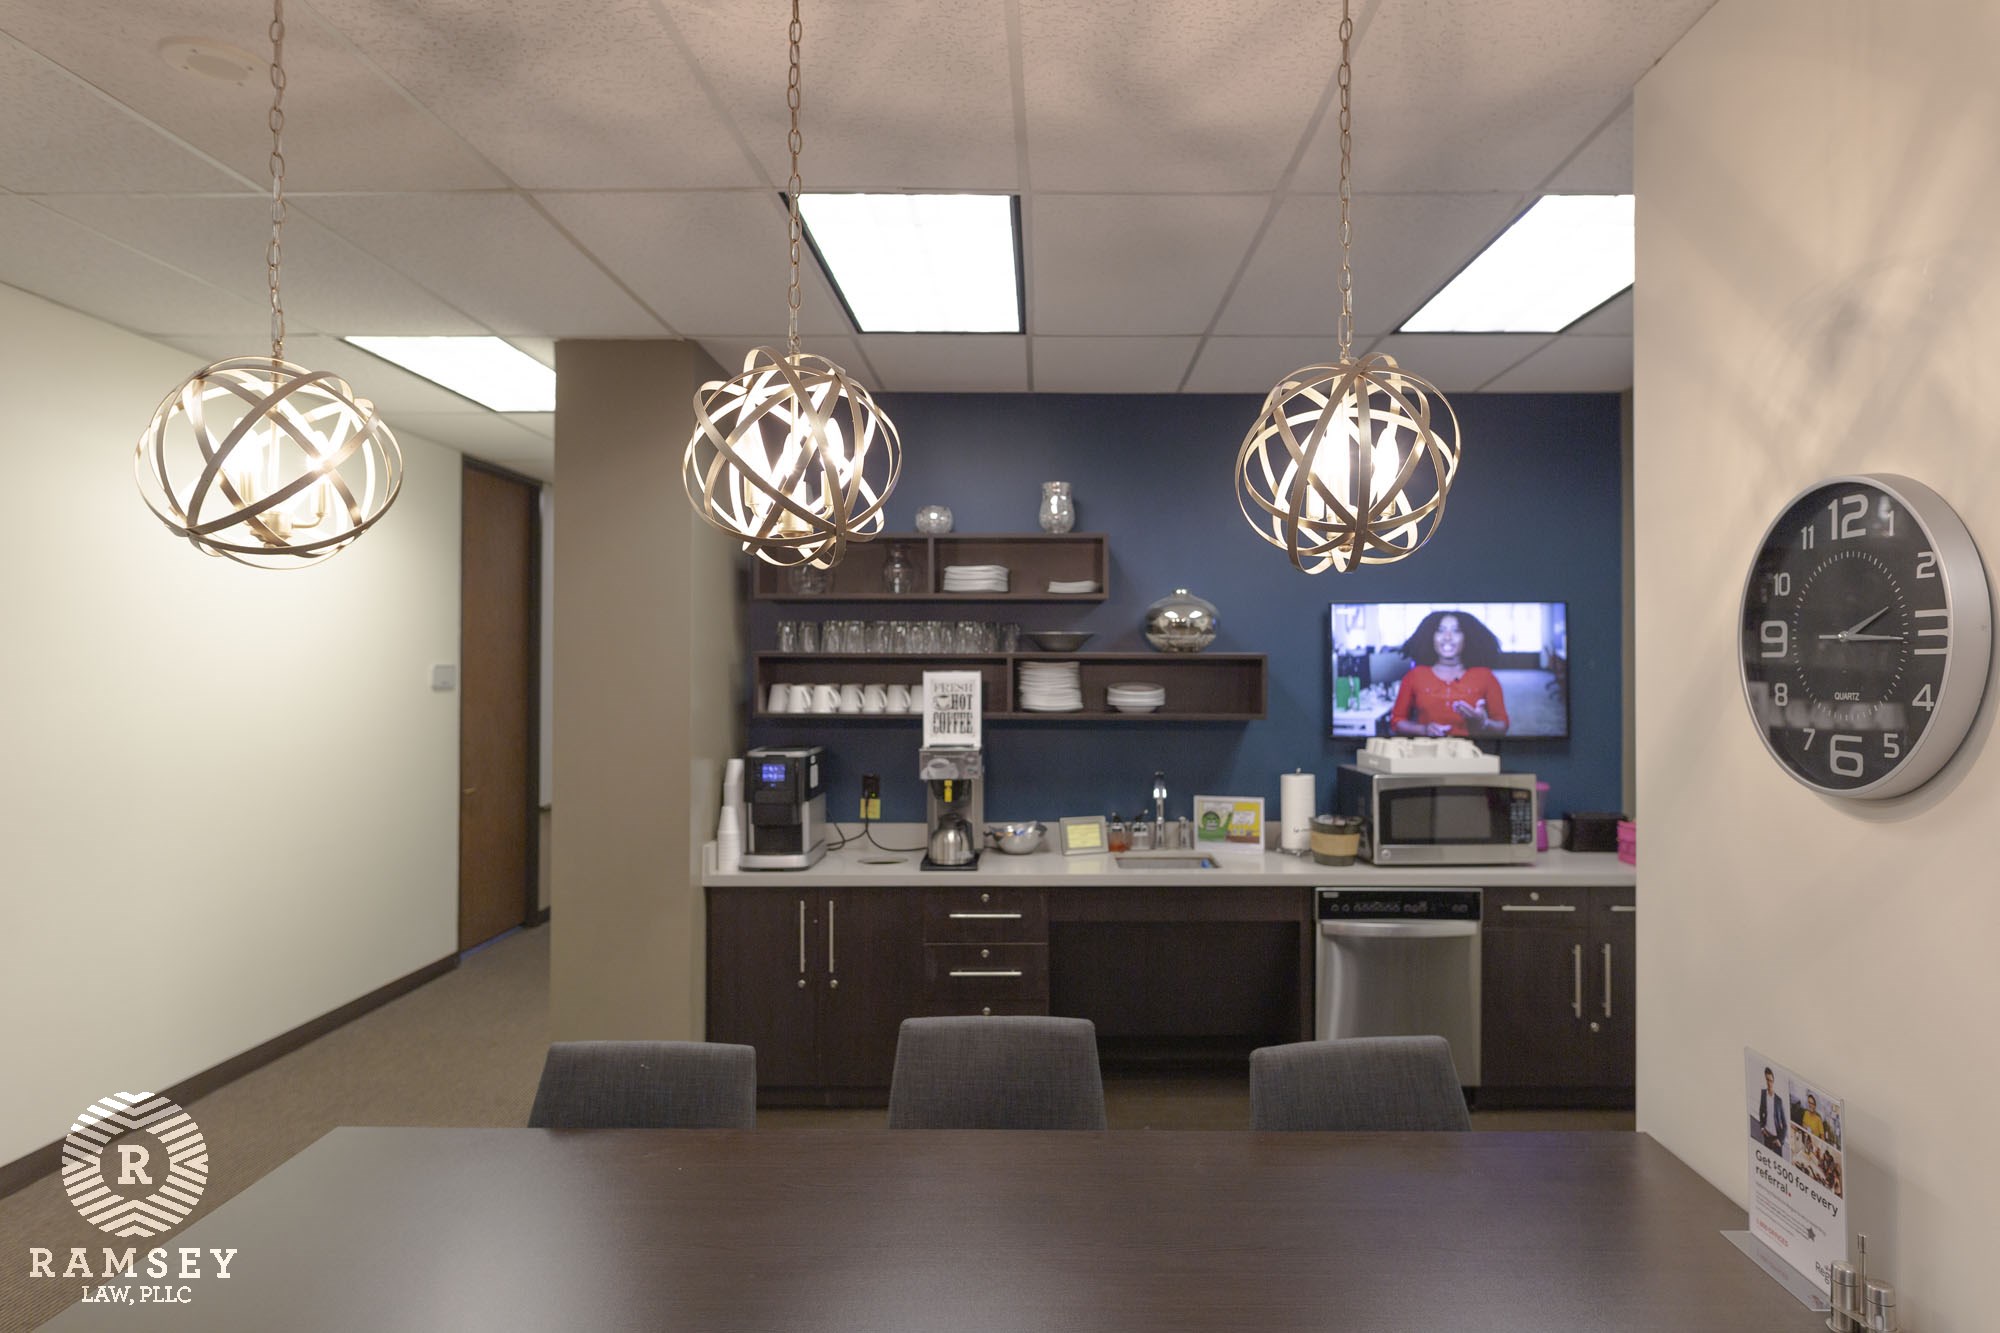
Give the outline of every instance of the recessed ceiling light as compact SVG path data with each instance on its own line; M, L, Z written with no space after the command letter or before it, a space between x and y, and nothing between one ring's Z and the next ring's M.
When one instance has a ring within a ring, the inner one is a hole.
M498 337L411 337L355 335L343 340L497 412L552 412L555 407L555 372Z
M206 78L241 86L246 85L268 68L264 60L240 48L214 39L187 37L175 37L162 42L157 49L161 58L174 68Z
M1011 196L990 194L828 194L802 194L799 207L811 242L859 332L1018 333L1023 331L1016 199Z
M1539 200L1401 327L1400 332L1558 332L1634 284L1634 197L1630 195L1548 195Z

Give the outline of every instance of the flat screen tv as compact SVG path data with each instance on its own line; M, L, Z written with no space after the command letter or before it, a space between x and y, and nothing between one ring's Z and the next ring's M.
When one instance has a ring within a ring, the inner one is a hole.
M1332 736L1350 738L1385 736L1468 736L1477 741L1562 738L1569 735L1566 603L1531 602L1336 603L1331 606Z

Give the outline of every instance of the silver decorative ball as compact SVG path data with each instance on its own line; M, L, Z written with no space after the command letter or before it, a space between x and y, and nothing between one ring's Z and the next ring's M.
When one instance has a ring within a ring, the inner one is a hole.
M1148 643L1157 650L1165 652L1197 652L1209 646L1216 636L1219 620L1217 608L1205 599L1192 595L1186 588L1177 588L1172 594L1153 603L1144 616L1144 632Z
M939 535L948 533L952 530L954 519L953 513L948 507L938 504L926 504L917 511L914 522L916 532L928 535Z
M170 530L209 554L264 568L297 568L342 551L383 516L399 494L403 470L401 449L370 403L331 372L315 372L273 357L246 357L219 361L196 372L165 398L138 442L134 469L143 500Z

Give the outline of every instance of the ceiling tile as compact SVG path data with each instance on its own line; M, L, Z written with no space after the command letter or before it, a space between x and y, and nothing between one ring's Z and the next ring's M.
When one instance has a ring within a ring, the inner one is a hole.
M534 434L553 441L554 433L554 412L548 413L507 413L501 414L509 421Z
M802 179L806 190L1011 190L1019 187L1014 110L1004 8L987 0L830 0L805 10L802 61ZM674 5L669 11L770 183L779 187L788 179L785 18L780 6Z
M1565 334L1589 336L1616 336L1631 337L1634 332L1634 291L1629 288L1565 330Z
M1489 392L1620 392L1633 387L1633 340L1629 337L1594 337L1566 334L1555 338L1549 345L1485 386Z
M1267 191L1277 187L1334 72L1338 48L1337 25L1314 0L1248 0L1220 6L1211 0L1020 0L1030 181L1036 190Z
M398 414L390 424L400 437L408 435L423 438L473 457L546 482L554 480L554 449L552 440L521 429L505 416L483 410L471 412L407 412Z
M1184 390L1194 393L1249 393L1264 395L1289 372L1308 365L1323 364L1333 359L1337 351L1329 339L1316 337L1211 337L1204 342Z
M1029 224L1032 332L1039 334L1198 334L1208 327L1268 207L1262 197L1212 196L1056 195L1037 198Z
M517 184L532 189L699 188L753 185L758 179L653 5L644 0L593 0L589 3L553 4L540 0L315 0L318 9L364 53ZM779 61L768 86L782 109L785 90L781 12L766 6Z
M1633 148L1634 109L1629 101L1616 118L1599 130L1547 184L1546 193L1631 193L1634 189Z
M487 409L436 384L338 339L312 335L287 338L284 355L287 361L313 370L330 372L343 378L357 395L372 401L393 432L404 414L434 414L495 415ZM209 337L175 337L162 340L208 362L231 356L266 354L269 344L245 346L245 340Z
M375 257L411 276L499 334L585 335L606 337L663 335L663 326L587 257L525 198L511 191L304 197L297 205Z
M62 0L0 0L0 28L100 89L107 89L134 111L227 165L257 188L268 180L270 87L261 78L240 86L173 69L157 53L169 38L203 37L220 41L269 60L268 8L248 7L236 0ZM285 149L288 187L295 190L376 190L478 188L504 184L465 144L393 86L306 5L287 10L285 41Z
M1177 390L1200 341L1197 337L1063 337L1037 336L1032 345L1034 389L1039 392L1171 393Z
M701 339L746 335L784 323L788 280L786 210L775 193L757 190L673 193L553 193L536 196L566 230L622 278L676 333ZM808 250L802 251L802 331L809 335L851 333L851 328Z
M43 57L0 34L0 126L0 188L27 193L93 190L144 192L167 191L237 191L245 188L240 180L203 159Z
M313 221L303 205L293 209L284 231L283 287L288 323L294 330L412 334L474 334L488 331ZM66 195L49 197L50 206L110 236L253 302L268 303L264 256L270 233L269 202L255 197L151 197L139 202L123 196Z
M1370 354L1392 355L1403 370L1426 381L1445 394L1466 393L1483 389L1489 381L1532 353L1550 339L1547 334L1404 334L1380 339L1368 349Z
M267 349L268 304L259 305L174 270L103 237L29 199L0 194L0 281L105 321L148 334L213 334L234 336L253 349L262 338Z
M551 369L555 366L555 339L548 337L536 337L513 335L505 339L512 345Z
M1521 210L1524 197L1511 194L1358 194L1350 210L1353 245L1352 264L1357 335L1367 338L1387 331L1410 316ZM1280 207L1222 315L1217 331L1226 334L1313 334L1335 336L1339 311L1338 198L1329 194L1289 197Z
M1535 189L1628 98L1637 79L1710 7L1714 0L1656 0L1644 5L1606 5L1597 0L1488 0L1478 4L1425 0L1378 7L1358 36L1353 57L1354 183L1367 190L1527 191ZM1334 116L1324 118L1293 182L1298 189L1331 190L1338 180L1338 129Z
M802 352L828 359L859 380L872 392L879 387L878 377L853 338L820 336L802 339ZM700 345L719 365L724 376L733 376L741 372L747 353L756 348L765 348L782 353L787 339L783 332L774 332L762 336L711 338L700 338Z
M878 334L859 337L868 361L881 378L881 390L908 392L1016 392L1028 389L1026 338L1018 335L936 335Z

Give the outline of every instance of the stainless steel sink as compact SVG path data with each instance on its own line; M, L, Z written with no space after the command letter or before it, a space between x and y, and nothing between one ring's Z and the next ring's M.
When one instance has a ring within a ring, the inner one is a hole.
M1216 868L1218 864L1212 857L1200 854L1154 854L1141 853L1114 856L1119 868L1128 869L1165 871L1184 871Z

